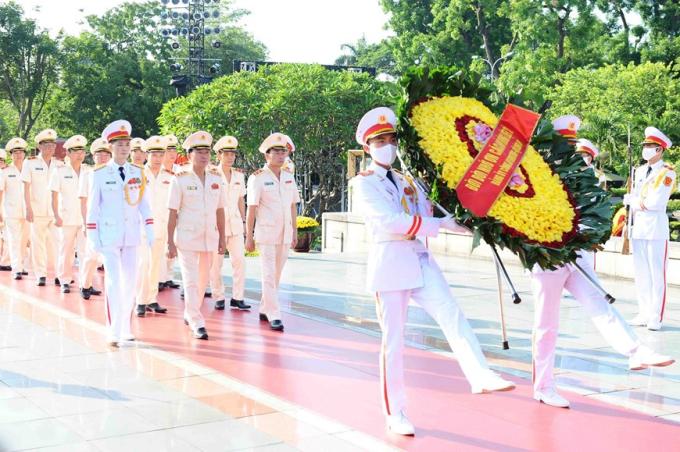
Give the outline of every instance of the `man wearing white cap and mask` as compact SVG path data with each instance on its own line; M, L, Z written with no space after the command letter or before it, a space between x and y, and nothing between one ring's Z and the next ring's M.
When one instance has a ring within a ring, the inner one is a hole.
M441 227L454 231L466 230L450 218L432 218L432 207L425 194L408 178L391 167L397 154L396 116L390 108L380 107L365 113L357 128L356 140L373 159L369 168L351 181L359 211L363 213L368 232L372 238L368 259L366 280L368 290L375 295L377 313L383 335L380 360L381 395L387 426L392 432L403 435L413 435L416 430L405 414L406 402L403 359L404 331L410 299L415 301L439 324L456 355L462 370L472 387L474 393L508 390L514 388L514 384L503 379L489 369L476 337L451 293L448 283L424 243L426 238L436 236Z
M105 267L105 305L110 344L117 347L121 341L135 340L129 324L135 300L135 287L137 279L137 249L141 242L141 229L145 228L147 244L150 247L154 240L153 219L146 191L146 178L143 173L143 168L127 161L130 151L131 124L127 121L118 119L106 127L101 136L110 143L113 158L107 164L94 171L88 196L87 225L88 238L94 249L102 253Z
M647 127L643 143L642 156L646 163L635 170L634 181L632 192L624 196L624 204L630 206L632 230L627 232L632 240L635 276L639 313L629 322L635 326L645 326L652 331L658 331L662 325L667 298L666 276L668 257L669 221L666 210L671 193L676 189L676 173L673 167L663 162L663 153L672 146L672 142L665 134L655 127Z
M266 161L265 166L255 172L249 177L247 185L246 250L252 252L257 248L260 253L262 272L262 295L259 311L261 321L269 322L271 330L283 331L284 327L281 317L278 292L282 271L288 256L289 249L294 248L297 241L297 208L300 198L293 174L284 169L285 159L294 148L292 141L287 135L280 133L273 133L264 140L259 148Z

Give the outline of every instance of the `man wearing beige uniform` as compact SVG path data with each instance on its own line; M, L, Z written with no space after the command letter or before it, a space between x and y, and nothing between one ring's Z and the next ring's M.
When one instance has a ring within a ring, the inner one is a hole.
M94 250L90 244L86 242L86 248L84 257L79 259L79 274L80 294L83 299L88 300L92 295L96 296L101 295L101 291L93 288L93 279L97 266L104 261L101 254ZM112 156L108 142L102 138L98 138L93 141L90 148L95 165L95 169L103 166L110 160ZM79 190L78 195L81 205L81 212L83 223L85 224L87 213L87 200L93 172L88 171L79 178Z
M27 274L25 265L28 255L28 245L30 229L24 214L25 210L24 185L20 178L24 162L27 145L26 141L18 137L10 139L6 146L6 151L10 153L12 158L12 164L3 169L0 173L0 203L2 207L0 222L4 221L6 234L5 243L9 248L11 267L14 273L14 279L19 280Z
M181 166L176 164L178 157L178 151L177 149L179 145L177 137L172 134L163 136L166 140L166 151L164 155L162 165L164 170L171 172L175 174L180 172ZM167 288L176 289L180 289L180 284L174 282L172 278L175 259L169 259L164 257L165 266L160 271L159 281L161 281L158 286L159 291ZM182 292L182 299L183 297L183 290Z
M280 133L274 133L265 139L258 150L265 155L266 165L251 175L248 180L247 195L246 250L252 252L257 247L260 253L262 272L262 296L260 306L260 321L269 321L271 329L282 332L284 328L281 318L278 296L278 292L281 274L287 258L289 248L293 248L297 242L296 207L300 200L298 191L293 174L282 168L288 155L295 147L288 136Z
M26 213L26 219L30 224L33 271L36 276L38 286L45 286L48 267L55 268L55 247L57 242L51 205L51 194L48 188L51 175L65 163L52 158L56 147L57 133L51 129L45 129L36 135L35 140L41 155L37 157L28 159L23 165L21 179L24 183L24 193ZM59 285L59 281L55 279L55 284Z
M225 218L225 241L232 269L232 292L229 307L247 310L252 307L244 302L245 270L244 244L245 196L246 190L244 173L239 169L233 167L238 151L238 140L230 135L220 138L213 148L218 155L220 163L217 169L225 183L225 202L224 206ZM211 268L210 286L216 299L215 309L222 311L225 307L226 294L221 272L225 256L216 252Z
M222 255L225 251L224 228L224 182L217 171L207 168L210 162L212 137L208 132L200 131L192 134L184 141L183 146L187 151L191 164L176 175L172 182L168 202L169 213L168 226L168 258L179 257L185 295L184 321L190 327L195 338L207 340L208 336L204 319L200 311L209 277L210 267L216 249Z
M74 281L73 274L73 268L76 250L81 266L85 255L85 239L80 201L78 196L79 180L89 170L88 166L83 164L87 142L86 138L80 134L71 137L63 144L68 153L68 164L57 169L51 176L49 186L52 196L52 207L54 218L54 223L60 232L56 276L61 283L62 293L70 293L70 282Z
M154 242L148 249L144 246L140 246L140 264L137 307L136 312L138 317L144 317L147 311L158 313L166 313L167 309L160 306L156 298L158 294L161 268L166 266L165 252L167 241L168 210L167 205L171 183L175 173L162 167L166 145L166 137L158 136L152 136L145 141L143 148L147 157L147 163L145 167L145 175L147 179L147 192L154 222Z

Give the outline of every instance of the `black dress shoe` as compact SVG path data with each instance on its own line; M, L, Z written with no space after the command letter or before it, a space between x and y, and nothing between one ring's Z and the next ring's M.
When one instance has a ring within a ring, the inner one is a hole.
M61 284L60 280L58 279L60 278L56 278L54 279L54 283L56 286L60 286Z
M137 305L136 310L136 315L139 317L145 317L146 309L146 305Z
M193 334L194 338L203 340L207 340L208 339L208 335L207 331L205 327L201 327L194 331Z
M225 308L225 300L217 300L215 303L215 309L218 310L224 310Z
M88 290L90 294L96 296L101 295L102 292L99 290L95 289L91 286Z
M207 298L211 298L212 296L212 292L210 291L205 291L204 293L204 297Z
M97 271L99 271L103 272L104 271L104 267L105 266L101 265L97 267Z
M163 282L159 282L158 285L158 290L159 292L164 290L166 287L165 283Z
M184 324L188 326L189 324L188 320L184 319L183 322L184 320Z
M64 293L70 293L70 288L69 284L63 284L61 288L61 292Z
M282 331L284 330L284 326L281 320L274 320L270 322L270 328L273 330L278 331Z
M85 288L80 288L80 294L83 299L88 300L90 299L90 293L89 289Z
M171 280L169 280L165 282L165 286L173 289L177 289L181 286L180 285Z
M17 273L14 275L14 279L17 280L21 280L22 278L22 273Z
M247 304L242 300L237 300L232 298L230 302L230 307L235 308L237 308L241 310L249 310L252 306Z
M24 276L27 276L28 274L28 272L27 271L23 271L20 273Z
M183 289L180 293L180 296L183 301L185 297L185 295Z
M38 281L37 285L41 287L46 285L46 277L40 277Z
M166 308L160 306L159 303L155 302L150 304L146 305L146 309L147 311L151 311L156 313L160 313L162 314L167 312Z
M11 266L0 266L0 271L10 271L12 270Z
M262 321L267 322L269 321L267 315L260 313L259 316L259 320Z

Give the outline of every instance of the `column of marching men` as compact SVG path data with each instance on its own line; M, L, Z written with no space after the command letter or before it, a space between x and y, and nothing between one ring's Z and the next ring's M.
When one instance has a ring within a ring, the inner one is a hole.
M86 137L76 134L65 141L66 158L64 162L53 158L59 136L51 128L35 135L36 157L27 157L31 146L22 138L13 138L7 143L3 163L9 155L11 162L0 169L0 222L2 226L2 251L0 271L12 271L15 280L22 280L32 272L39 287L54 284L66 295L76 290L84 301L102 295L111 345L135 340L130 321L133 314L142 317L168 312L158 301L159 291L181 287L171 279L176 259L182 276L183 319L195 339L209 339L201 309L205 296L215 297L214 310L224 310L229 299L229 308L247 311L252 307L245 302L245 251L258 249L262 257L262 301L260 305L260 319L269 323L271 330L284 331L278 300L278 287L288 251L297 242L296 214L299 197L289 158L295 147L288 135L274 133L265 139L259 149L265 160L264 165L246 180L244 171L234 166L240 152L236 137L225 136L215 142L209 132L199 131L188 136L182 145L188 157L188 164L176 165L179 141L174 135L133 138L130 122L120 120L112 123L89 146ZM229 255L232 278L231 294L221 278L226 251ZM104 288L94 288L97 269L104 270ZM83 163L89 149L94 165Z

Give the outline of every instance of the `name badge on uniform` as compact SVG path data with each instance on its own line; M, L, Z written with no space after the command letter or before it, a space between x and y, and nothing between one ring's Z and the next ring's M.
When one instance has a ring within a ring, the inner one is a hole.
M198 189L198 187L196 186L188 186L186 187L187 191L197 191Z
M15 176L17 175L11 174L9 175L8 176L8 177L13 178L17 177Z
M285 184L290 184L293 182L291 180L287 180L286 182L285 180Z
M34 169L37 171L40 171L45 170L41 167L35 167Z
M274 184L274 182L266 182L265 181L264 186L273 186Z
M165 180L161 182L164 184L170 184L170 181Z
M114 185L118 182L114 181L106 181L105 184L108 185Z
M234 182L234 185L240 185L240 182Z
M67 176L64 176L65 179L73 179L73 176L65 175Z

